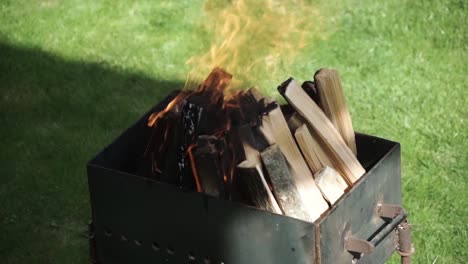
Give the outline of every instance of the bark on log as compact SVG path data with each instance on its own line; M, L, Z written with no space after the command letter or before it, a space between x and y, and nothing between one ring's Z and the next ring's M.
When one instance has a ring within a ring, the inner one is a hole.
M302 201L296 185L288 167L288 163L277 145L272 145L261 153L261 157L273 188L273 192L281 208L285 215L300 219L306 221L310 221L312 220L308 213L306 208Z
M257 163L247 160L237 166L237 173L239 188L242 188L247 195L247 199L251 201L253 205L261 209L265 210L279 214L283 214L269 187L264 177L260 164L255 164Z

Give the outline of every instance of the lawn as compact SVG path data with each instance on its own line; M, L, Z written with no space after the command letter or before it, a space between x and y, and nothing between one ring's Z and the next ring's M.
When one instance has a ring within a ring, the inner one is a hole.
M170 90L183 87L187 76L196 66L185 62L192 56L206 53L213 42L220 41L211 30L220 20L216 12L229 10L228 4L212 5L207 13L204 1L178 1L2 0L0 6L0 258L5 263L87 263L86 223L91 219L85 165L88 160L151 106L164 97ZM340 71L355 130L394 140L402 144L402 167L404 207L409 211L416 251L413 263L468 263L468 214L467 139L468 93L467 62L468 34L466 29L468 3L464 1L403 1L350 0L343 3L339 1L306 1L300 7L285 0L284 8L289 14L302 18L296 29L307 29L306 33L291 31L292 48L301 33L303 45L296 49L271 50L267 39L259 35L248 43L262 48L259 56L273 55L274 74L267 74L269 69L254 71L250 81L269 94L273 94L277 85L291 75L303 81L321 67L335 68ZM240 64L259 51L255 49L240 59ZM245 77L241 70L244 65L237 65L233 72ZM390 263L398 263L398 257L393 257Z

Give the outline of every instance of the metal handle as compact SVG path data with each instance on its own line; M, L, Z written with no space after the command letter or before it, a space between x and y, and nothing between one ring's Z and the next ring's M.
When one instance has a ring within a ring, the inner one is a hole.
M379 205L378 212L380 217L381 217L387 221L389 221L382 230L372 237L370 241L356 238L352 237L346 237L345 240L344 246L347 251L364 254L371 254L374 250L385 237L393 231L405 220L407 215L405 210L401 206L395 205L381 204L383 205Z

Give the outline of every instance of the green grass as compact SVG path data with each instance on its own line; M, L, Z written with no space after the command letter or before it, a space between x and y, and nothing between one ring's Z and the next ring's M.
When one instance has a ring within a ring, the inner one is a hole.
M158 2L154 1L63 1L55 0L31 1L5 0L0 3L0 255L3 263L87 263L87 242L84 236L90 212L85 165L89 159L171 89L182 87L189 68L184 62L192 55L200 52L211 43L208 35L200 29L203 1ZM467 51L468 41L466 27L468 4L464 1L380 1L362 0L343 4L319 2L314 4L324 16L324 38L310 37L315 41L298 53L295 64L289 67L289 74L300 79L309 78L319 67L333 67L340 71L356 130L401 142L402 148L404 206L410 213L416 250L413 263L468 263L468 252L465 245L468 238L468 189L467 128L468 104ZM275 88L269 83L278 83L290 76L265 76L265 82L259 82L263 89L272 94ZM398 263L396 256L391 262Z

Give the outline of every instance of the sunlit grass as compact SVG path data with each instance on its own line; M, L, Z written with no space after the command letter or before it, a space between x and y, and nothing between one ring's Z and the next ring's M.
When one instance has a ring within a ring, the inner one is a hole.
M87 263L87 242L83 236L90 213L85 166L86 161L170 90L182 87L191 66L184 64L191 55L203 53L211 44L211 36L200 26L203 22L202 1L42 1L0 1L0 8L0 230L0 259L5 263ZM259 81L260 88L270 94L276 93L274 85L292 76L300 80L309 79L321 66L339 69L356 130L402 142L404 206L410 213L416 250L415 263L465 263L468 259L468 253L464 246L468 238L468 200L465 195L468 188L466 151L468 147L466 122L468 97L467 62L466 3L462 1L365 1L320 1L312 6L321 16L324 28L323 36L308 36L311 41L299 51L286 75L254 76L267 81ZM308 34L321 34L319 30L313 29ZM399 263L395 256L391 263Z

